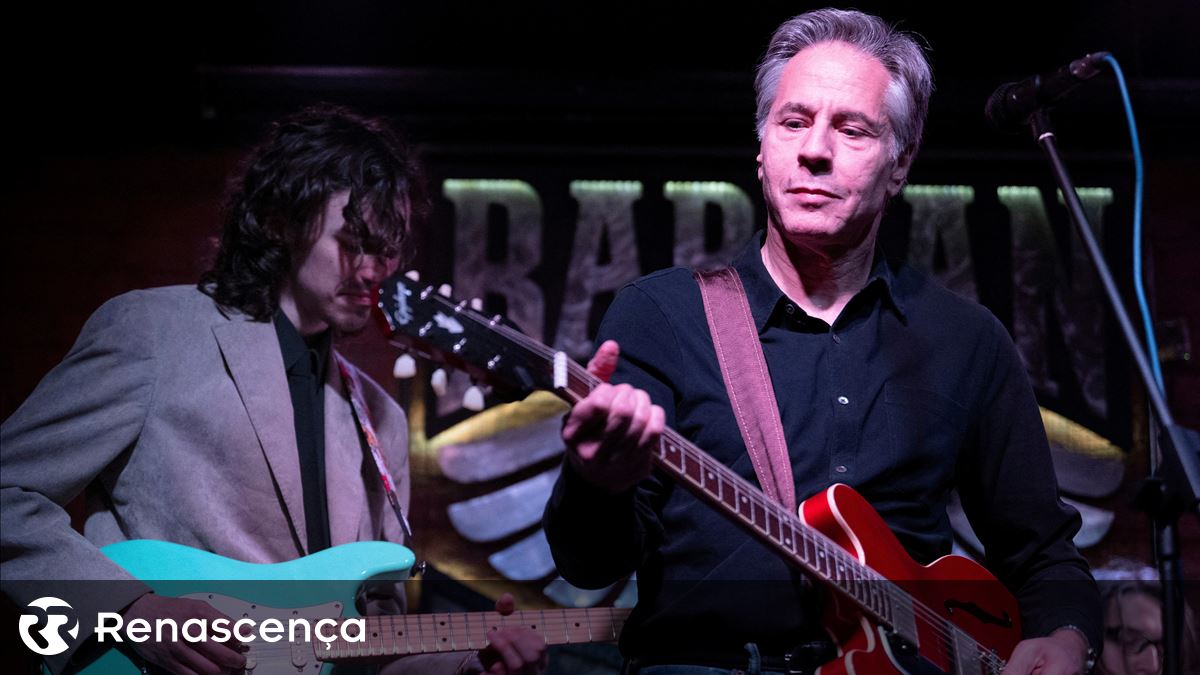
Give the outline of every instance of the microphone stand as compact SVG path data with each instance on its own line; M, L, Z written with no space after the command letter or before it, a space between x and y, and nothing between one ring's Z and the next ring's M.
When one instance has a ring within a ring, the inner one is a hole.
M1197 434L1176 424L1151 372L1145 352L1125 309L1072 182L1059 153L1047 110L1041 107L1029 118L1034 138L1049 160L1076 230L1100 278L1106 297L1137 367L1159 428L1158 440L1162 459L1160 467L1151 458L1149 475L1139 489L1135 504L1151 518L1157 559L1163 591L1164 673L1181 673L1181 648L1183 621L1182 573L1178 535L1178 518L1185 512L1200 513L1200 461L1197 457Z

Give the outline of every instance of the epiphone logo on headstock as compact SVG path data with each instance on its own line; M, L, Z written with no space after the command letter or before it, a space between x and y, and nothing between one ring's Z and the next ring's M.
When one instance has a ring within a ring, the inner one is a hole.
M411 290L402 285L398 284L392 299L395 304L395 309L393 312L393 317L398 325L408 325L413 319L413 314L407 299L411 294Z

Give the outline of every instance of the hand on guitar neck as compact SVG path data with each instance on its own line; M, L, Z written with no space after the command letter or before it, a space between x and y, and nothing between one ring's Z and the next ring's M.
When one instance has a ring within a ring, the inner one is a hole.
M664 428L664 412L660 406L652 404L647 393L624 384L610 385L608 381L615 370L619 352L617 342L609 340L600 346L588 364L588 371L603 382L572 407L563 428L563 437L571 467L586 481L613 493L624 492L631 489L650 474L652 463L652 452L659 444Z
M547 645L542 637L528 628L504 627L489 631L487 647L480 650L477 655L481 672L499 675L537 674L543 671L548 665ZM515 603L512 595L504 592L495 604L496 611L504 616L511 615L515 609Z

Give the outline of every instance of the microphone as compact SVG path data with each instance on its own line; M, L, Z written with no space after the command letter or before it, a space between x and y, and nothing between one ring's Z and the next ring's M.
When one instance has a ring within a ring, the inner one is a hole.
M1085 56L1048 74L1004 84L997 88L986 103L984 113L989 125L998 132L1018 132L1039 109L1052 105L1063 98L1083 82L1099 73L1107 52L1096 52Z

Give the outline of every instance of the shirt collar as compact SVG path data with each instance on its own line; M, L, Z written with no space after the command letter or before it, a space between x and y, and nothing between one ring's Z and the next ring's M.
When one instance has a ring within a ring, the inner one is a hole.
M318 381L323 381L325 368L331 344L331 331L327 329L306 339L301 335L283 311L279 308L274 315L274 324L279 341L285 369L288 373L311 372L316 374ZM315 366L315 369L303 368L306 359Z
M757 329L761 332L778 306L786 302L787 298L767 271L762 260L761 250L765 241L765 230L759 230L747 243L734 259L732 263L742 282ZM871 271L862 293L876 287L902 319L906 318L904 303L905 292L880 245L876 241Z

